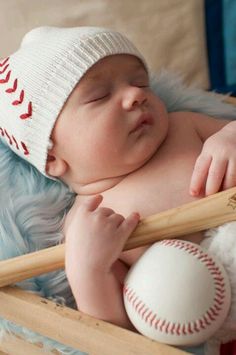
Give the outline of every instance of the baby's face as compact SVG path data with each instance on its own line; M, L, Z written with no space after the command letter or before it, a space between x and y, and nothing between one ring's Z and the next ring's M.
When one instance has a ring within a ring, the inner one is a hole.
M53 156L60 159L63 169L49 170L49 174L62 178L69 184L85 184L125 175L139 168L148 161L166 136L168 123L167 115L164 105L156 95L150 89L148 75L142 63L136 57L129 55L114 55L102 59L87 72L69 97L57 121L53 131L52 138L54 145L52 152Z

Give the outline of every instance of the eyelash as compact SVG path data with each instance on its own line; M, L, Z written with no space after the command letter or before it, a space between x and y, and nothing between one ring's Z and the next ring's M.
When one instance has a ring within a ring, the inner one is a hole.
M99 101L104 99L108 97L109 95L109 93L106 94L100 97L90 100L89 103L91 103ZM149 88L150 86L149 84L143 85L134 84L133 86L135 87L142 88Z
M138 87L141 88L148 88L149 86L149 84L145 84L147 85L133 85Z
M109 96L109 94L105 94L107 95L104 95L100 97L93 99L90 101L88 102L94 102L104 99Z

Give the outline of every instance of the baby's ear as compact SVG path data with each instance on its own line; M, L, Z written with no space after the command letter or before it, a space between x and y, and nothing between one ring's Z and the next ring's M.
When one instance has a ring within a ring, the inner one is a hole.
M48 153L46 165L46 173L50 176L59 178L63 176L67 170L67 165L65 161L61 158L54 154L52 150L51 149Z

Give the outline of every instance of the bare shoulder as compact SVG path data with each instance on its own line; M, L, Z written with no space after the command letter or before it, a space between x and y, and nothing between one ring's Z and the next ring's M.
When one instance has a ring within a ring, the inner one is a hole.
M199 122L203 122L204 121L209 117L205 115L200 113L199 113L187 111L176 111L178 112L173 112L169 113L169 118L172 125L177 126L181 125L182 127L184 124L185 128L187 124L187 126L192 126L193 129Z
M177 121L186 121L191 122L194 124L197 122L225 122L225 125L228 121L229 123L229 120L222 118L218 118L201 113L189 111L175 111L177 112L173 112L169 113L169 117L174 120Z
M205 137L209 136L215 133L221 129L227 124L230 122L229 120L222 118L223 119L214 117L204 114L195 112L185 111L180 111L178 112L173 112L169 114L170 119L172 122L174 126L183 125L190 127L197 132L200 136Z
M174 133L183 133L196 131L196 126L195 122L196 120L200 120L199 114L193 113L195 112L181 111L176 111L178 112L173 112L169 113L169 129Z

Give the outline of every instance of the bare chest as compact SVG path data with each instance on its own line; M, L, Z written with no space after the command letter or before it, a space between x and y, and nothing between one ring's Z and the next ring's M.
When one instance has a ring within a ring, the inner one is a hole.
M111 208L125 216L129 215L133 211L139 212L142 218L146 217L164 210L175 207L184 203L194 200L189 194L189 189L190 181L194 165L197 157L201 151L202 143L195 131L187 129L181 129L176 133L177 128L175 124L171 129L165 141L152 158L146 165L137 171L131 174L118 185L114 188L103 193L103 205Z
M170 128L167 138L150 161L141 169L130 175L114 188L103 193L103 205L110 208L127 217L131 212L138 211L142 219L143 218L194 200L189 193L189 188L191 176L196 159L200 152L202 147L202 143L196 132L190 127L180 127L175 124ZM147 246L128 251L122 253L121 258L126 264L131 265L140 257L147 248ZM196 241L195 236L190 236L189 240Z
M178 122L174 122L170 127L168 135L162 145L157 151L150 161L143 167L130 175L114 188L103 193L103 206L109 207L127 217L131 212L138 211L142 219L143 218L194 200L194 198L190 196L189 191L190 180L195 162L202 148L202 142L197 134L191 125L182 126ZM147 246L128 251L122 253L121 258L126 264L131 265L140 257L147 248ZM188 240L197 241L196 236L190 236Z

